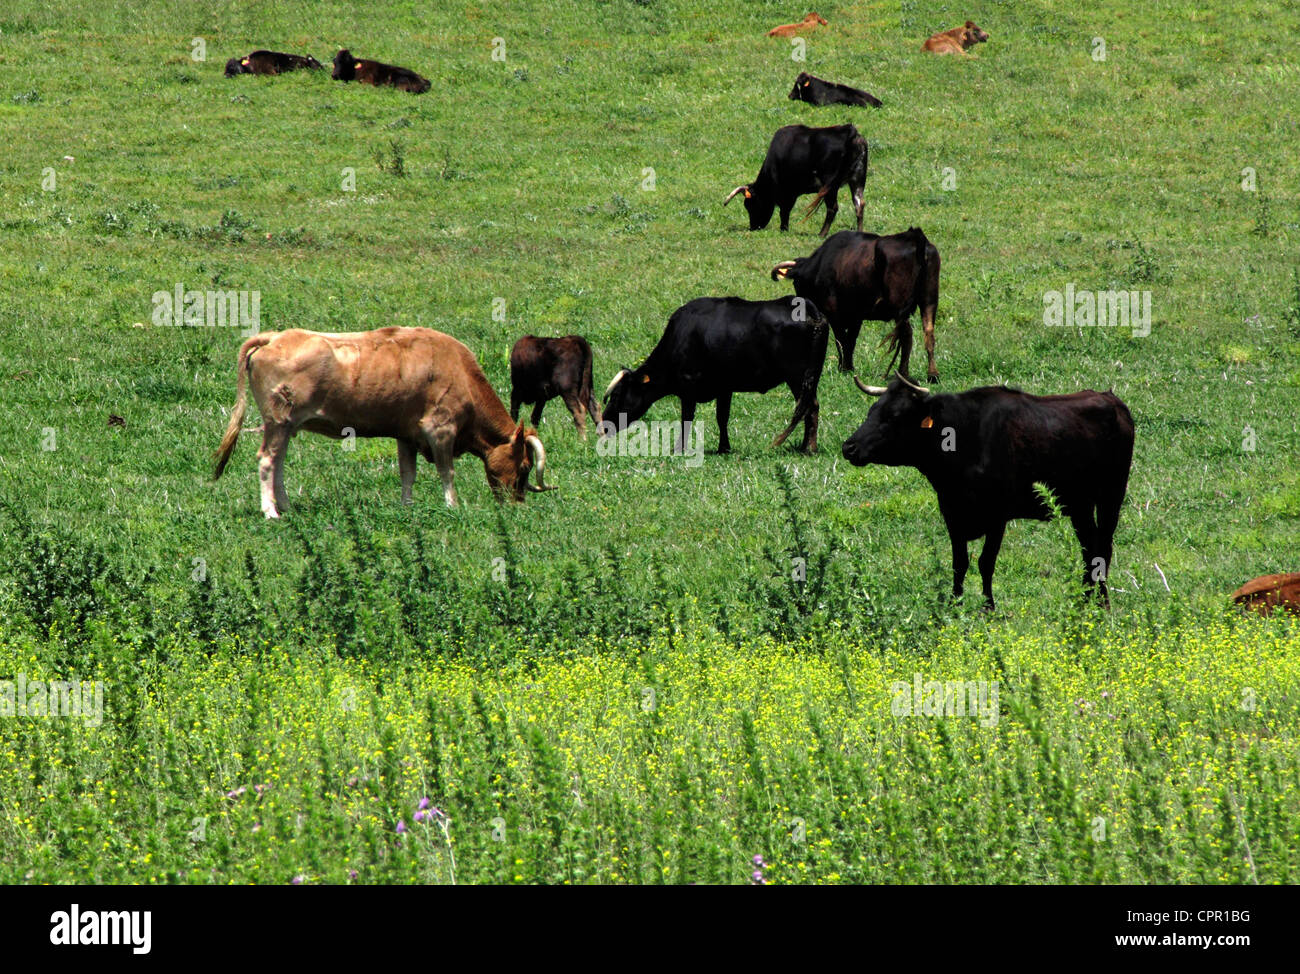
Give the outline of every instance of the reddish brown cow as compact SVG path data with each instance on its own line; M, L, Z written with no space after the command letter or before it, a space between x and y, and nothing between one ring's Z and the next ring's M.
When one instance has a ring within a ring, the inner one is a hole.
M560 396L571 413L579 433L586 440L586 416L589 411L599 428L602 421L601 410L593 395L593 356L589 343L582 336L573 335L557 338L545 338L528 335L516 341L510 356L511 384L511 415L517 420L521 404L534 404L530 423L539 425L544 405L552 398Z
M454 338L431 329L389 327L367 332L326 334L302 330L262 333L245 341L237 357L237 399L216 457L214 479L221 477L241 430L250 386L264 423L263 440L258 456L262 508L266 518L278 518L287 501L283 480L283 462L289 440L300 428L332 437L391 437L397 440L403 503L410 503L418 452L439 468L447 506L456 506L452 461L467 451L483 460L489 484L499 499L523 500L525 491L550 490L544 483L545 451L534 430L516 426L468 348ZM537 486L528 483L529 471L536 465Z
M1275 608L1281 608L1300 615L1300 573L1283 573L1262 576L1248 582L1232 594L1233 601L1245 609L1257 612L1262 615L1270 615Z
M781 25L769 31L766 36L773 37L792 37L804 30L827 25L828 21L815 12L810 12L805 17L803 21L790 24Z

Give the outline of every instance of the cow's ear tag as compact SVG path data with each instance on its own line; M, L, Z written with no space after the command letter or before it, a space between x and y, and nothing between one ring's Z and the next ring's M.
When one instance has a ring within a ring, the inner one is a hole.
M240 63L244 66L248 66L250 62L250 59L246 57L246 58L242 59Z
M747 187L744 191L744 199L750 199L752 194Z
M927 416L922 420L921 424L921 428L928 429L933 426L933 419L931 416Z
M359 61L358 61L354 63L354 70L360 69L362 66L361 62Z
M651 382L649 374L645 375L644 375L642 380L643 384Z
M802 86L806 88L810 86L810 81L805 81Z

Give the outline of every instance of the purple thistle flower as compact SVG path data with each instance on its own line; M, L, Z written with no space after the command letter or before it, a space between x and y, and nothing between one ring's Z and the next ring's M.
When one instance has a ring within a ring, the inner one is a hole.
M404 820L399 819L399 820L396 826L396 831L399 835L407 832L407 827L404 822Z
M753 862L755 866L759 868L760 870L765 867L764 861L761 855L755 855L753 858Z
M350 870L348 875L350 879L356 879L358 875L357 869Z
M291 880L291 884L296 885L301 885L304 881L304 875L297 875Z
M428 809L430 805L430 800L426 797L422 797L418 804L418 810L422 811Z
M432 816L427 811L419 810L414 813L414 821L418 823L432 818Z
M765 880L761 871L755 870L752 875L752 882L756 885L765 885Z

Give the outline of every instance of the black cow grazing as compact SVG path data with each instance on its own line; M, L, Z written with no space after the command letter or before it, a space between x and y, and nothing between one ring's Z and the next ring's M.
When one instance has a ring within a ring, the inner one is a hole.
M242 58L232 58L226 62L225 77L231 77L241 74L268 75L276 75L297 70L323 70L323 66L314 57L296 55L264 50L257 50Z
M794 417L772 445L779 447L802 419L805 425L802 452L815 453L819 408L817 393L828 341L828 325L813 303L797 297L765 301L749 301L734 297L708 297L693 300L674 311L658 344L640 368L620 370L606 391L606 427L621 431L644 415L652 404L668 395L680 397L683 428L679 448L688 432L698 403L717 400L716 414L720 430L719 453L730 452L728 428L732 396L737 392L765 392L784 382L797 399Z
M885 338L894 356L901 356L899 372L909 378L912 341L911 315L920 307L930 382L939 379L934 356L934 326L939 294L940 253L918 227L902 233L888 236L842 230L828 239L811 256L778 264L771 272L772 280L790 279L798 295L811 299L827 317L835 336L841 370L852 371L855 346L864 320L894 321L895 329Z
M511 416L517 420L521 404L535 404L532 413L531 424L535 427L539 424L544 406L552 398L560 396L571 413L579 433L586 440L586 416L589 411L600 429L603 414L593 395L593 356L589 343L582 336L573 335L557 338L545 338L528 335L518 340L513 347L510 358L511 384Z
M348 50L342 48L334 58L332 79L346 82L354 80L376 86L390 86L413 93L423 93L429 91L431 82L407 68L391 65L376 61L354 58Z
M793 124L779 129L773 137L759 174L753 182L735 188L724 201L724 206L742 192L752 231L764 229L770 222L774 209L780 208L780 230L788 230L790 213L798 197L812 192L817 195L805 213L810 214L824 201L827 213L819 235L826 235L838 211L838 192L841 185L848 184L860 231L863 218L863 196L868 159L868 144L853 125L816 128Z
M801 72L796 79L793 88L788 96L790 100L802 101L817 106L836 104L880 108L883 103L868 92L842 84L819 79L805 72Z
M1134 446L1134 423L1128 408L1112 393L1087 390L1065 395L1036 396L1005 387L984 387L957 394L935 395L898 377L886 388L857 385L870 395L879 396L859 429L842 445L843 457L858 467L869 463L916 467L933 485L952 544L954 597L961 595L969 561L967 542L986 536L979 563L986 608L993 609L992 578L1007 521L1020 518L1049 519L1053 513L1034 487L1039 483L1050 489L1064 514L1070 518L1083 550L1085 588L1098 587L1102 601L1109 607L1106 579L1112 565L1112 544L1126 490Z

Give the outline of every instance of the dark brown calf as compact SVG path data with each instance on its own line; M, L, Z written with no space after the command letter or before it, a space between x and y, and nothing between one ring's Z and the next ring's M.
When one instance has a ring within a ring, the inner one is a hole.
M359 82L377 86L390 86L413 93L423 93L429 91L431 82L407 68L391 65L376 61L354 58L347 49L343 49L334 57L332 79L346 82L355 80Z
M232 58L226 62L225 77L232 77L240 74L275 75L297 70L323 70L323 66L314 57L296 55L264 50L257 50L242 58Z
M546 338L527 335L518 340L512 350L510 358L511 376L511 416L517 420L521 404L534 404L531 420L533 426L538 426L545 403L556 396L561 397L572 415L578 432L586 439L586 415L589 411L599 428L602 421L601 410L593 395L593 355L588 342L580 336L573 335L557 338Z

